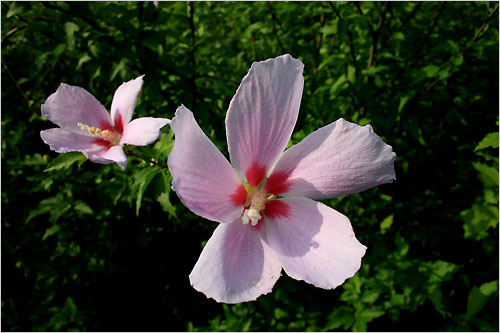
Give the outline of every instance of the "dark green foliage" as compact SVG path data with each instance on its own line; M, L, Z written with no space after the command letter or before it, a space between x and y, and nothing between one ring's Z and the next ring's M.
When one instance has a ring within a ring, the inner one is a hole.
M421 330L498 330L498 182L498 50L498 2L160 2L157 7L151 2L12 2L2 2L2 331L100 330L285 331L375 330L390 331ZM341 117L362 125L369 124L396 151L396 181L358 194L324 201L349 217L359 240L369 248L358 274L331 292L282 276L270 294L249 303L222 306L190 287L188 275L216 225L187 211L170 187L171 177L165 162L175 139L167 125L156 144L127 150L129 165L124 171L115 165L101 165L86 161L80 153L57 155L40 139L39 131L56 126L41 117L40 106L61 82L84 87L109 109L114 91L123 82L145 73L145 82L134 115L172 118L181 102L192 110L204 131L227 156L224 119L230 100L253 62L288 53L304 62L305 85L298 122L292 138L294 145L314 130Z

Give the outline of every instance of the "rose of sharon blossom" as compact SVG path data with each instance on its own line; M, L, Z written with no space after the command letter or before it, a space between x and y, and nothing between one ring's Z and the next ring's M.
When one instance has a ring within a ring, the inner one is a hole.
M192 287L219 302L234 303L254 300L259 296L270 292L283 269L291 277L325 289L335 288L357 272L366 249L356 238L348 217L315 200L336 197L365 190L376 185L391 182L395 179L394 163L395 153L373 131L369 125L362 127L341 119L315 131L299 143L284 151L297 119L304 81L302 75L303 63L287 54L277 58L255 63L243 80L231 102L226 117L226 128L231 164L201 130L190 111L183 106L179 107L171 125L177 139L167 161L173 177L172 186L184 204L197 215L220 223L204 248L190 276Z
M49 145L51 149L59 153L64 153L72 151L80 151L90 160L97 163L106 164L115 162L124 169L127 165L127 158L122 148L124 144L142 146L150 144L156 140L161 133L160 129L171 121L169 119L146 117L131 120L139 92L143 83L143 75L121 85L115 92L111 107L111 116L103 106L88 92L82 88L61 83L56 92L51 95L41 107L42 115L60 127L41 131L40 135L45 143Z

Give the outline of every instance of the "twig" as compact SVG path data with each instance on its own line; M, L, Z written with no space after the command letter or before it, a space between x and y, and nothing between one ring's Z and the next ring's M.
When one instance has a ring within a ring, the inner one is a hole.
M415 16L417 12L420 8L423 2L424 1L419 1L421 2L417 2L417 4L408 15L404 18L400 27L399 28L400 31L403 30L403 29L410 20ZM381 46L379 50L379 54L385 48L392 39L394 35L391 35L391 36L383 41Z
M241 82L234 80L218 76L206 74L201 74L203 75L197 75L195 79L203 78L207 78L217 80L228 82L235 84L239 84Z
M483 22L481 26L467 45L459 54L459 56L463 56L464 53L471 48L474 43L478 40L481 33L484 29L491 18L494 16L498 9L499 5L497 4L490 12L486 19ZM438 76L429 86L426 87L426 91L430 91L440 80ZM446 69L447 71L451 71L452 66L453 65L449 64Z
M26 94L24 92L18 84L16 80L13 75L4 61L3 57L1 60L1 62L8 75L14 84L15 86L27 103L29 108L31 108L30 101Z
M41 4L47 8L56 10L61 12L72 17L78 18L79 19L90 25L92 28L97 30L101 32L105 32L107 31L100 26L99 26L96 21L94 21L88 17L83 15L76 14L58 6L54 5L51 4L46 1L42 1Z
M372 43L370 47L369 54L369 58L367 66L367 70L371 68L375 61L375 60L378 38L380 34L386 15L387 9L390 5L386 3L382 8L382 9L377 25L376 29L373 31L372 29ZM364 79L365 82L369 82L368 81L369 76L367 74ZM369 21L368 24L370 25Z
M420 56L420 53L423 49L427 40L431 34L441 15L444 10L446 3L442 1L440 8L436 11L431 19L430 25L428 30L416 53L414 54L413 58L416 59ZM379 89L384 89L390 84L398 78L404 71L404 69L400 69L393 78L392 78L385 82L385 84Z
M20 27L16 27L7 32L3 38L2 38L0 43L2 44L10 37L15 33L28 27L28 24L25 25Z
M280 47L282 53L287 53L284 48L277 32L276 25L276 21L277 19L275 14L273 10L272 9L270 2L266 2L266 6L271 15L272 23L273 33L275 36Z
M196 109L198 94L197 88L195 80L196 80L196 72L195 68L196 64L195 49L195 38L194 15L194 2L190 1L189 4L189 15L190 35L190 39L191 43L190 50L191 65L193 66L193 75L189 79L190 84L193 96L192 101L192 109Z
M350 52L355 70L355 77L359 76L358 75L358 71L356 59L356 55L353 42L353 38L352 33L350 30L346 29L346 32L348 36L349 40L349 44ZM330 1L329 0L328 4L332 10L342 22L346 21L341 17L340 13Z

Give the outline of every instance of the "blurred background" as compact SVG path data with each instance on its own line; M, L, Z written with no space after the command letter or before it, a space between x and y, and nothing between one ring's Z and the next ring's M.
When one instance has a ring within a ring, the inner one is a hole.
M499 331L498 279L499 275L498 195L499 41L498 2L94 2L1 2L1 187L1 322L3 331L132 331L329 331L336 330L420 331L462 330ZM358 194L323 201L349 217L357 237L368 249L359 273L337 289L326 291L282 275L271 293L252 302L235 305L219 304L190 287L188 276L216 225L189 212L171 190L166 159L174 141L168 126L155 144L130 150L128 168L87 162L80 153L56 154L40 139L40 130L57 127L41 116L40 106L61 82L86 88L109 110L114 90L122 83L145 73L145 81L134 115L172 118L181 102L193 111L202 129L227 156L224 121L229 102L252 63L288 53L304 62L305 83L299 118L291 140L296 143L315 130L341 117L361 125L369 124L396 153L396 181Z

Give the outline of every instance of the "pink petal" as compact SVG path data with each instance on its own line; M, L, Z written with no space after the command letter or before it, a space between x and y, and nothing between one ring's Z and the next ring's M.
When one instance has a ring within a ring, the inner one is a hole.
M274 251L275 256L289 276L298 280L303 280L316 286L326 289L332 289L342 284L346 279L351 277L360 269L361 259L365 253L366 249L356 238L348 218L324 204L305 198L296 197L292 198L281 199L286 205L290 207L287 215L280 215L273 218L266 217L261 231L266 234L266 241Z
M304 66L301 61L293 58L289 55L286 55L260 62L253 63L249 72L244 78L230 104L226 118L226 127L229 151L232 163L241 175L254 174L251 168L264 168L265 172L270 169L286 146L289 140L297 119L304 82L302 72Z
M160 118L145 117L135 119L126 125L120 143L123 144L128 144L137 146L141 146L148 145L152 143L158 138L161 133L160 129L167 124L170 123L170 119Z
M225 223L230 223L241 215L243 207L237 200L239 196L239 189L242 183L238 175L223 155L202 131L196 122L191 111L182 106L177 109L176 114L171 123L171 127L175 134L175 142L172 150L168 158L168 165L173 177L172 187L184 204L194 213L207 219Z
M118 133L122 133L125 127L130 121L137 102L138 95L141 89L143 83L143 79L144 75L124 83L116 90L113 99L111 107L111 117L113 120L116 129Z
M85 156L93 162L103 164L107 164L115 162L119 166L122 168L126 168L127 164L127 158L123 150L120 146L116 145L109 147L105 148L100 151L96 152L84 152Z
M270 292L280 275L281 267L266 243L262 242L257 231L248 225L243 225L239 219L229 224L220 224L204 248L190 276L190 282L195 289L205 294L208 298L212 298L219 302L230 303L236 303L254 300L259 296Z
M44 142L49 145L51 149L59 153L64 153L74 151L92 151L101 150L103 147L99 144L99 140L96 140L96 138L77 134L60 128L55 128L46 130L40 132L41 137Z
M370 125L360 126L340 119L335 122L319 129L308 136L304 140L285 151L275 167L275 173L287 174L287 180L283 184L287 195L297 195L315 199L331 198L362 191L377 185L391 182L395 179L394 162L396 156L391 147L383 142L374 132Z
M96 100L94 96L82 88L61 83L56 92L49 96L45 102L41 107L42 115L59 126L70 131L84 135L90 136L87 131L83 131L79 128L78 123L82 123L91 127L96 127L105 130L113 130L109 114L103 106Z

